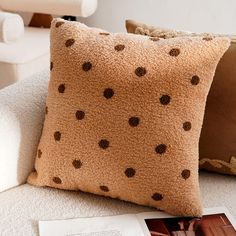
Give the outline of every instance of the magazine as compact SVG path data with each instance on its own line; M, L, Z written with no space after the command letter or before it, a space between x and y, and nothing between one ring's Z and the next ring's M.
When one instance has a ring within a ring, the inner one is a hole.
M236 236L236 225L233 218L226 208L219 207L221 208L210 208L204 209L204 213L202 218L180 217L175 217L162 212L154 211L156 212L147 212L136 214L131 214L111 216L100 217L80 218L63 220L39 221L39 226L40 236L53 236L51 235L60 236Z

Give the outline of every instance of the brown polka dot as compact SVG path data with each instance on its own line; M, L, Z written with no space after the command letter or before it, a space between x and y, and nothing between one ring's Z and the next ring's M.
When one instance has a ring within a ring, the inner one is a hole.
M41 158L42 154L42 152L39 148L38 150L38 153L37 154L38 158Z
M117 51L121 51L125 49L125 45L119 44L117 45L113 48Z
M163 105L168 105L170 103L171 97L168 95L162 95L159 100L161 101L159 102Z
M186 169L184 169L181 174L182 176L185 180L189 178L190 176L190 170Z
M183 123L183 128L185 131L189 131L191 128L192 127L191 122L187 121Z
M150 37L149 39L153 41L159 41L161 39L158 37Z
M77 111L76 112L76 117L79 121L80 120L84 119L85 115L85 112L80 110L79 110Z
M135 127L139 125L140 119L137 117L133 117L129 118L129 125L133 127Z
M64 93L65 89L65 84L60 84L58 88L59 93Z
M58 177L53 177L53 182L57 184L61 184L62 182L62 180Z
M108 192L109 190L110 189L106 186L102 185L101 187L100 185L100 189L104 192Z
M204 37L203 40L208 41L210 41L214 38L210 37Z
M50 62L50 71L52 71L53 67L53 62Z
M55 141L60 141L61 137L61 133L58 131L57 130L54 134L54 137Z
M191 84L194 85L200 84L199 83L200 79L197 75L193 75L195 76L192 76L191 80Z
M74 168L77 169L81 168L82 164L83 163L79 160L73 160L72 165L73 163Z
M109 141L105 139L103 139L99 141L99 144L100 148L105 149L107 149L109 146Z
M104 90L104 94L103 92L105 98L109 99L113 97L114 93L113 89L109 88L108 88Z
M46 105L45 110L45 114L48 114L48 107Z
M176 48L174 48L169 51L169 55L172 56L177 57L180 53L180 49Z
M163 195L159 193L155 193L152 195L152 199L156 201L159 201L163 199Z
M105 36L111 35L107 32L101 32L98 34Z
M55 26L57 27L55 28L57 28L64 24L66 22L61 21L59 22L57 22Z
M129 178L134 176L136 172L135 169L131 168L127 168L125 171L125 175Z
M65 46L68 47L72 46L75 42L75 40L73 39L69 39L65 42Z
M160 144L158 145L157 145L155 149L156 153L161 154L165 153L167 148L168 147L164 144Z
M163 34L159 36L159 37L163 39L167 39L169 37L167 35Z
M87 72L87 71L91 70L92 66L93 65L89 62L84 62L82 66L82 69Z
M147 73L146 68L142 67L138 67L137 69L136 67L135 73L138 77L142 77L143 76Z

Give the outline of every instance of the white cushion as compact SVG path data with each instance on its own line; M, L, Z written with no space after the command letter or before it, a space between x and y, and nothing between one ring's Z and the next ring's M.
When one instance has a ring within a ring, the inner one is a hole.
M11 13L5 12L0 11L0 42L10 43L19 40L24 34L24 24L23 20L20 15Z
M49 29L34 28L30 27L26 27L24 36L18 41L14 43L8 44L4 43L0 43L0 89L15 82L26 78L46 68L49 68L50 61L49 48Z
M113 215L118 214L133 213L153 210L153 208L142 207L137 205L113 199L80 192L66 191L48 188L38 188L26 184L7 191L0 194L0 235L22 235L27 236L34 235L38 235L38 220L63 219L77 217L96 216ZM234 217L236 217L236 203L235 199L236 193L236 184L235 177L205 173L201 173L200 178L200 185L203 198L204 207L226 206Z
M46 70L29 78L19 82L4 89L0 90L0 192L19 185L20 184L25 183L27 177L33 169L34 163L34 158L36 155L37 147L41 133L41 130L43 125L45 110L45 104L49 75L49 70Z

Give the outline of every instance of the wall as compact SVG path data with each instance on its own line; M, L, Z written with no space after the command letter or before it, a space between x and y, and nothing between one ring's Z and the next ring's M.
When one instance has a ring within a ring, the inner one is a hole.
M98 0L98 8L96 13L92 16L86 19L78 19L81 21L91 26L103 28L112 32L125 31L124 24L125 19L135 19L148 24L159 26L192 31L201 32L227 33L236 34L236 0Z

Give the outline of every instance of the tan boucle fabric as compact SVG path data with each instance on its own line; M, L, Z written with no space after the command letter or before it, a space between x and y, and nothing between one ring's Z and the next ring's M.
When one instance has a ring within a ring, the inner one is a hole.
M198 144L207 93L208 93L217 63L229 45L229 40L225 38L215 38L210 41L206 41L201 38L186 38L155 41L144 36L120 33L112 34L99 29L89 28L81 23L56 20L52 22L51 33L51 78L49 86L44 127L38 149L35 166L36 171L31 174L28 179L29 183L40 186L49 186L63 189L78 190L121 199L143 205L152 206L177 215L201 216L202 211L199 193L198 174Z
M231 45L218 64L211 88L207 100L203 126L200 138L199 150L200 154L200 168L220 173L228 174L236 176L236 147L235 143L236 137L236 123L235 119L236 115L236 93L235 89L236 85L236 36L230 35ZM169 38L187 36L201 36L208 40L218 35L215 35L206 33L202 34L198 34L190 32L177 31L158 27L150 26L131 20L126 20L126 27L128 32L138 34L150 36L154 38Z

